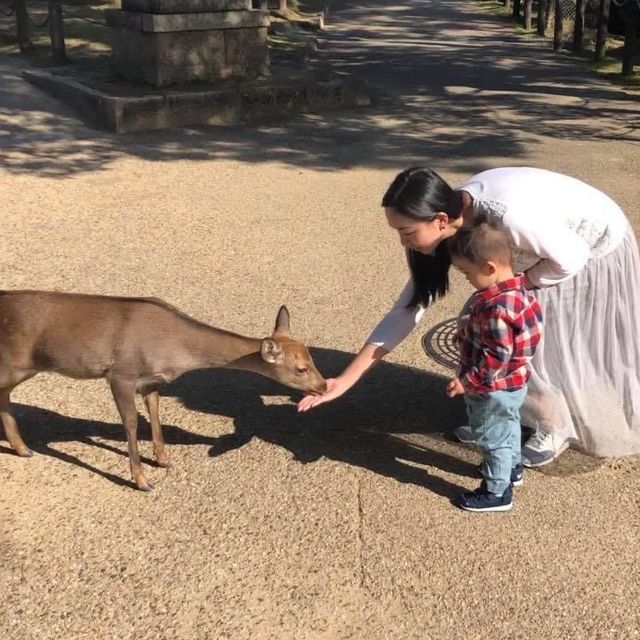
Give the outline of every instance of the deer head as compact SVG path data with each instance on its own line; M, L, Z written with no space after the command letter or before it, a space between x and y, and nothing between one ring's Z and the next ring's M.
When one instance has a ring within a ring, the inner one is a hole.
M263 363L260 372L289 387L317 394L323 393L326 389L326 382L316 367L307 348L289 335L290 317L287 308L283 304L278 312L272 336L263 339L261 343L261 356Z

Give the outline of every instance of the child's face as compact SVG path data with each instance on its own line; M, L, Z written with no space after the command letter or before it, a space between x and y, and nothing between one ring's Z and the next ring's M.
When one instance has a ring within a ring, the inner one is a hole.
M454 256L451 261L457 269L463 274L469 283L477 289L484 289L492 285L497 281L496 266L493 262L487 262L481 265L478 265L458 256Z

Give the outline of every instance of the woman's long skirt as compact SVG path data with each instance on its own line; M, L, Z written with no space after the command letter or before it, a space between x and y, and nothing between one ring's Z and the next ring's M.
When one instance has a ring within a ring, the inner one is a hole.
M624 240L614 251L603 257L592 259L575 277L556 286L533 291L544 309L544 335L532 361L532 373L527 397L521 411L522 424L551 431L587 453L596 456L616 456L640 453L640 259L633 231L629 228Z

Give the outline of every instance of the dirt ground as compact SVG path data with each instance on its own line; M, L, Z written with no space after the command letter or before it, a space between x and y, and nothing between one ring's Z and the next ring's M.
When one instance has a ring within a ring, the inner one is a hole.
M630 639L640 637L640 462L637 458L598 460L570 451L542 472L528 471L512 512L490 516L460 512L449 501L463 489L474 487L479 454L447 437L464 418L463 405L443 394L447 371L424 357L418 331L344 398L302 417L294 412L298 394L249 373L213 370L189 374L164 389L161 410L172 468L153 466L148 424L141 418L140 440L152 493L134 491L129 480L124 432L106 384L41 375L18 388L13 397L23 436L36 455L22 460L0 444L0 583L3 587L0 634L5 640L403 639ZM407 277L401 249L381 215L380 198L396 172L415 163L433 166L454 184L480 169L503 165L533 165L566 172L607 191L625 208L637 233L640 229L640 115L637 96L606 84L565 54L553 54L545 44L514 42L511 29L476 3L427 0L402 4L373 0L365 6L348 0L332 9L316 62L368 79L376 95L374 107L243 128L198 128L122 137L87 129L71 112L19 79L24 62L8 54L0 55L0 270L3 288L38 288L163 298L202 321L254 337L269 334L280 303L289 305L294 335L313 347L315 362L328 377L346 366ZM470 289L455 275L452 295L427 313L422 330L455 314Z

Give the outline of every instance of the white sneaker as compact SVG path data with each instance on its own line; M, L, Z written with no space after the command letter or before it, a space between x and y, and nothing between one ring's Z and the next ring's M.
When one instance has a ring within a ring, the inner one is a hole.
M454 430L454 434L457 439L462 443L467 444L472 444L475 442L472 434L470 426L466 425L458 427Z
M522 450L522 462L525 467L540 467L550 463L569 447L569 442L566 440L561 440L558 436L538 428L529 438L525 443Z

